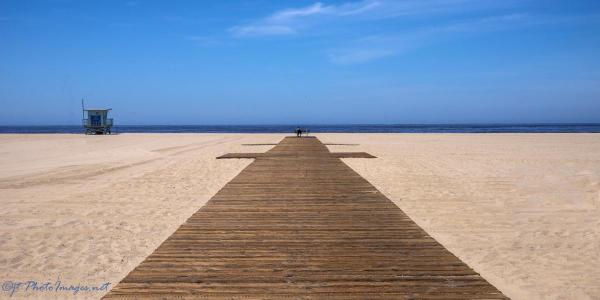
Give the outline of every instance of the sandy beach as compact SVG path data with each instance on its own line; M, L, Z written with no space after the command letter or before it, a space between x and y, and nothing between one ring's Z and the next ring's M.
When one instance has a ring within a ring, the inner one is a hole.
M343 159L346 163L378 188L430 234L504 293L514 299L600 299L600 179L600 134L317 134L324 143L349 143L355 146L330 146L331 151L364 151L379 157L375 159ZM232 152L264 152L271 146L243 146L244 143L278 143L283 134L124 134L111 136L55 135L0 135L0 279L3 283L2 299L10 296L4 284L31 281L96 286L109 282L114 286L225 184L239 173L251 160L215 160L217 156ZM11 298L100 298L105 292L26 292L20 289Z

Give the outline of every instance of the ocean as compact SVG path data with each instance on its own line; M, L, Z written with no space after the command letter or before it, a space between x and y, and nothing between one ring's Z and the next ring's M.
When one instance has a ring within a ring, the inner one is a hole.
M310 125L302 125L302 129L309 129L311 133L443 133L600 133L600 123L588 124L393 124L389 125L381 124L370 124ZM297 125L142 125L121 125L113 127L113 133L292 133ZM83 127L74 125L70 126L0 126L0 133L44 133L48 134L57 133L83 133Z

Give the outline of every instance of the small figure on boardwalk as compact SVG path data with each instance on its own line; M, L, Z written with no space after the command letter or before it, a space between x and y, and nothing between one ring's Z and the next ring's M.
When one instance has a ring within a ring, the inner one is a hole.
M301 137L302 131L302 130L300 127L296 127L296 130L295 130L297 137Z

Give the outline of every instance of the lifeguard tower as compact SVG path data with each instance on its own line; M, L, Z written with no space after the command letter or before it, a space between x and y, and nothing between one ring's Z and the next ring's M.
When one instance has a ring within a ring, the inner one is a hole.
M83 105L83 100L82 102L83 118L82 122L85 129L85 134L111 134L111 129L113 125L113 118L108 118L108 114L111 109L104 109L100 108L86 109ZM87 119L85 117L87 112Z

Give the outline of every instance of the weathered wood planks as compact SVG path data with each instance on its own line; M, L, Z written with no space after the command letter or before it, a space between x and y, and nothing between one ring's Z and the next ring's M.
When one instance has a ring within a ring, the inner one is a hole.
M105 298L165 298L176 297L222 299L256 298L265 299L421 299L506 299L504 295L422 230L395 205L337 157L349 157L332 154L317 138L285 138L281 143L263 155L249 156L257 159L231 181L116 286Z
M273 158L278 157L286 157L295 156L297 157L303 155L300 153L290 153L292 154L284 153L229 153L221 156L217 157L217 159L252 159L269 157ZM377 158L372 155L365 152L336 152L334 153L328 153L329 156L336 158Z

